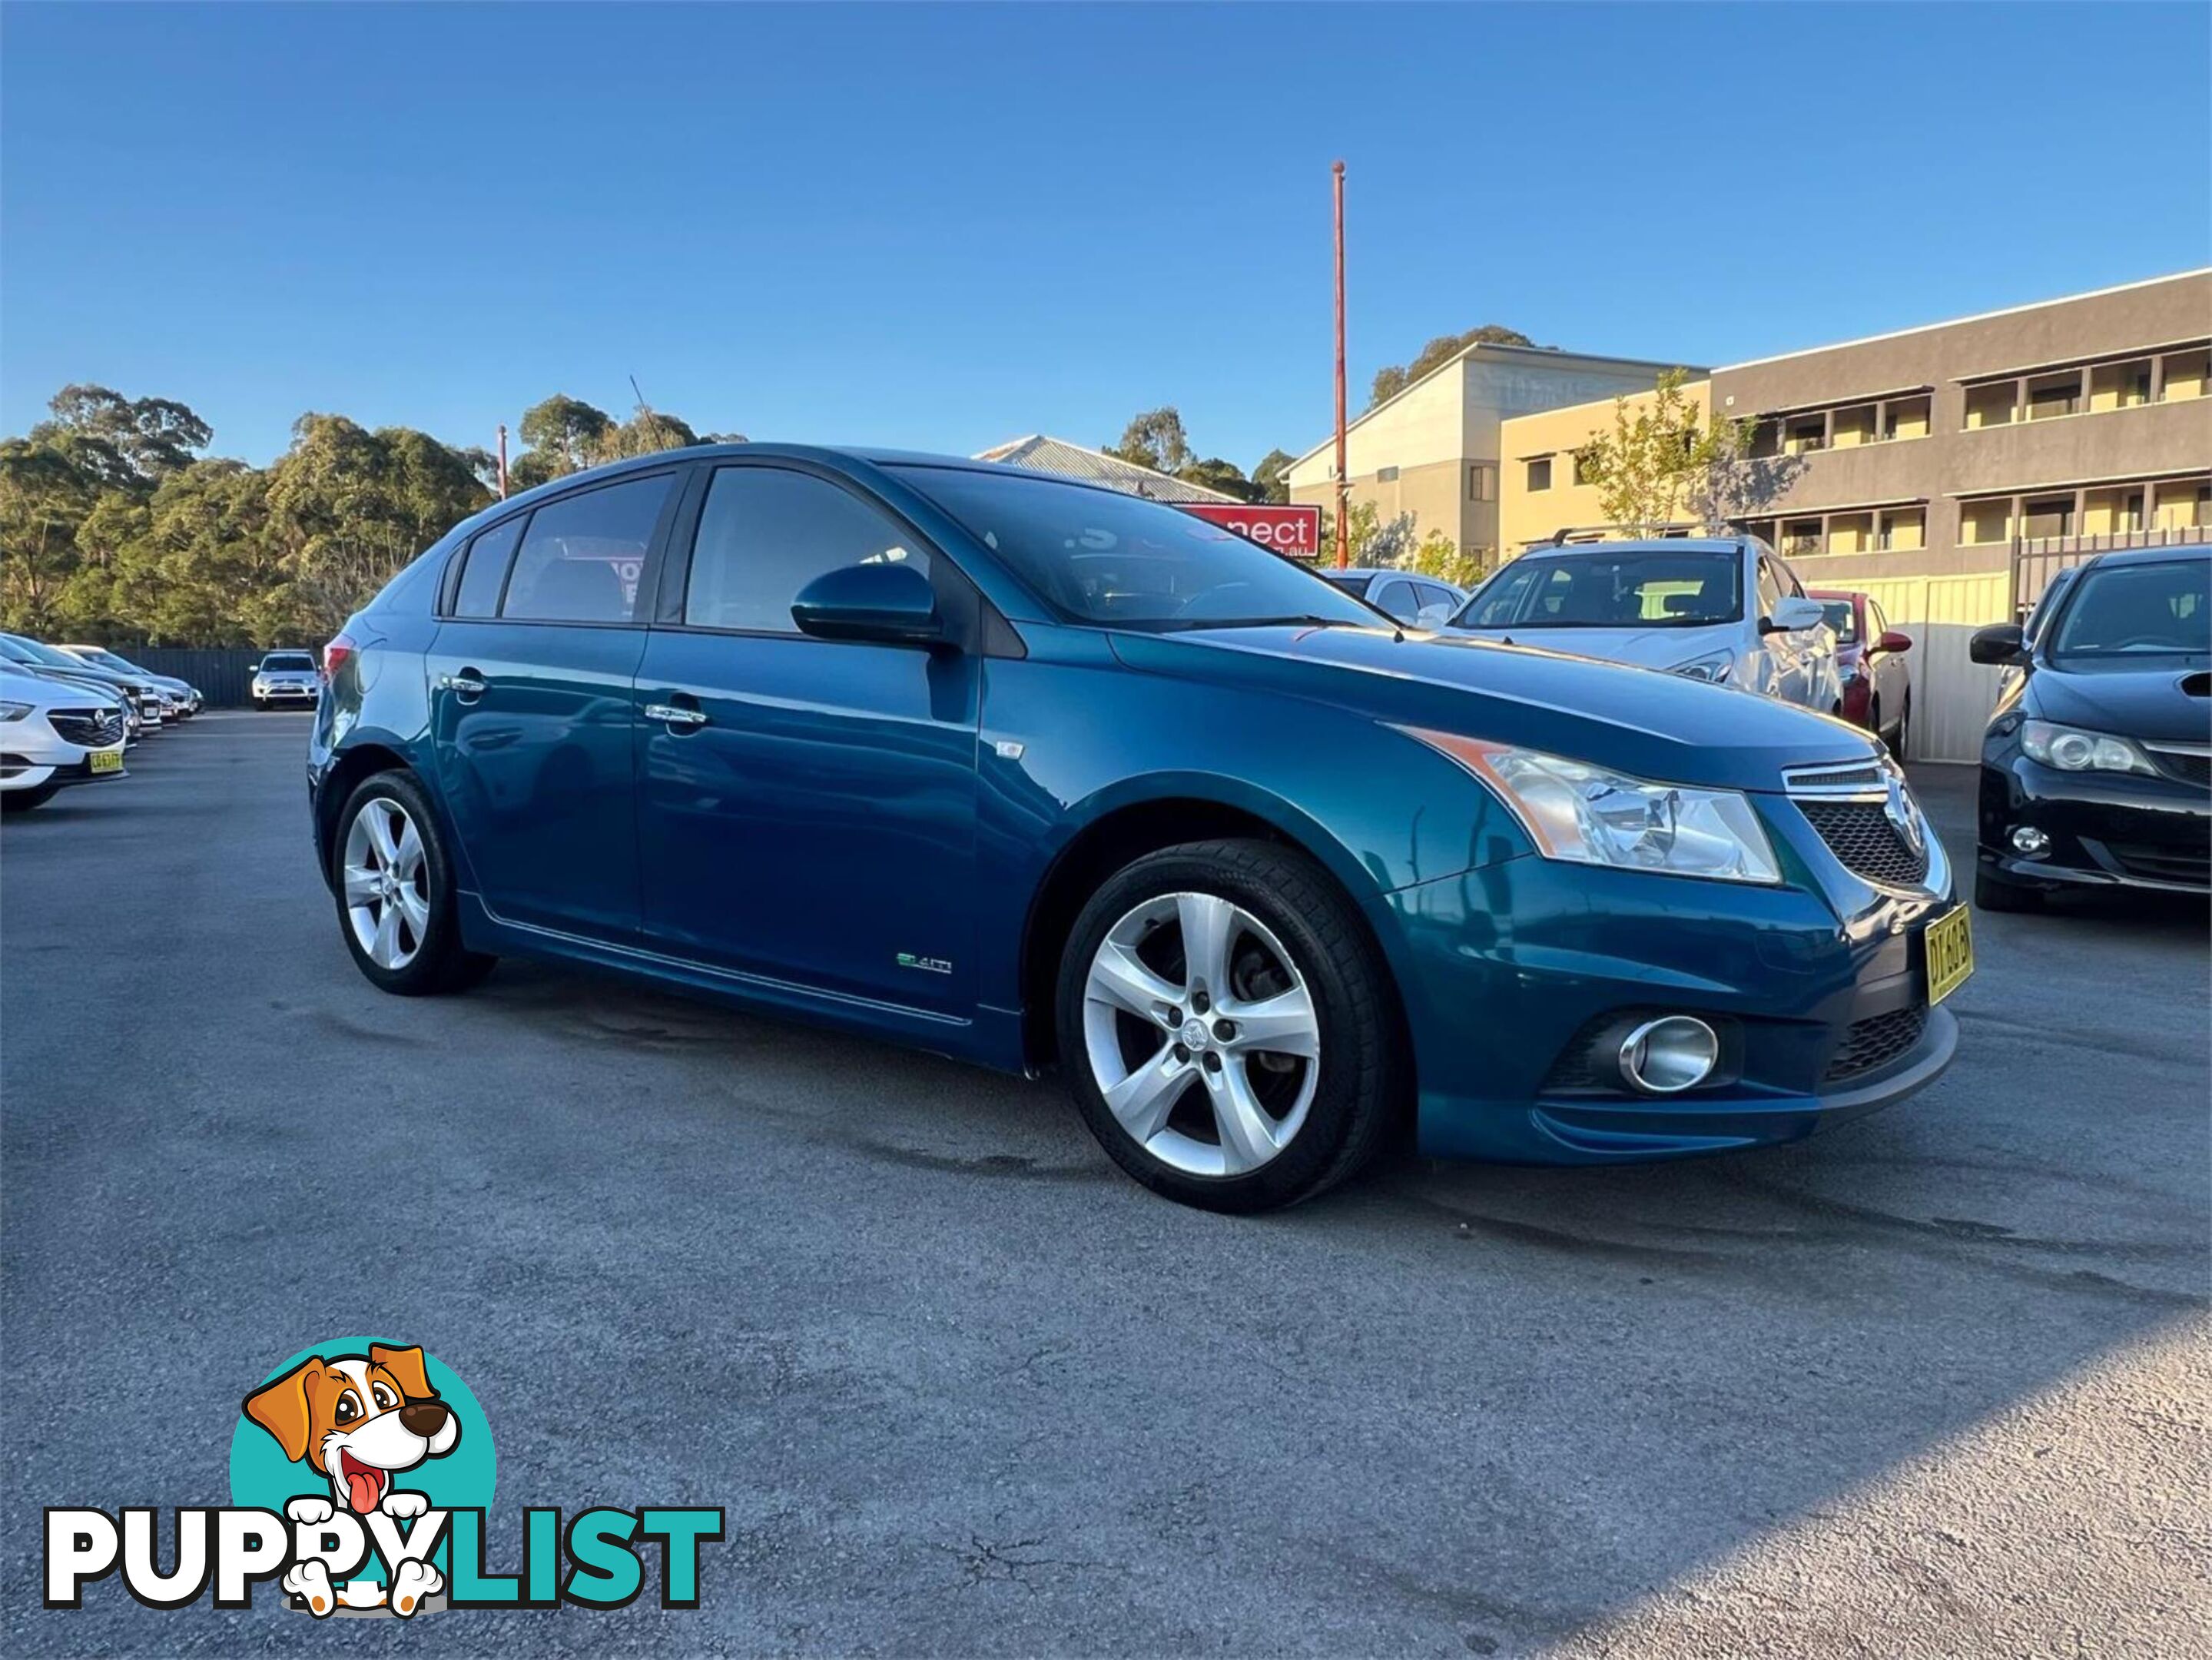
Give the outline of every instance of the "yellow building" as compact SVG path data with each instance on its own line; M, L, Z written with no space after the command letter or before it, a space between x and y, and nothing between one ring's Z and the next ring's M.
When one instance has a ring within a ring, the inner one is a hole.
M1589 540L1621 533L1608 524L1597 487L1583 478L1577 453L1595 437L1614 431L1617 402L1625 402L1631 418L1653 404L1656 392L1647 390L1510 419L1503 423L1501 479L1498 528L1502 556L1509 558L1530 545L1563 536L1569 540ZM1702 425L1708 408L1711 382L1699 380L1682 387L1683 400ZM1683 532L1692 529L1685 503L1683 520L1667 529Z

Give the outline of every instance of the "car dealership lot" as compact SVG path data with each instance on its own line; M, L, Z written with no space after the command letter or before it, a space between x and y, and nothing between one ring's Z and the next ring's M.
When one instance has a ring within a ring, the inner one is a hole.
M348 1627L370 1647L933 1651L1741 1651L1752 1646L1976 1651L2178 1648L2203 1608L2191 1499L2206 1480L2201 1315L2208 1226L2204 909L2183 903L2040 917L1975 916L1980 971L1956 996L1965 1036L1954 1072L1905 1105L1785 1152L1639 1170L1522 1171L1395 1160L1352 1188L1284 1215L1237 1220L1163 1204L1115 1173L1056 1089L520 963L465 997L410 1002L379 995L346 959L307 840L303 716L220 714L132 756L135 790L69 792L0 840L0 1091L4 1091L4 1628L17 1651L275 1648L305 1634L266 1589L252 1613L151 1613L106 1581L74 1613L36 1610L40 1505L220 1504L240 1395L301 1344L361 1331L426 1346L470 1382L499 1438L499 1505L720 1504L730 1536L705 1552L700 1612L440 1614L430 1626ZM1917 775L1954 856L1970 855L1971 770ZM494 1524L494 1566L512 1560L515 1530Z

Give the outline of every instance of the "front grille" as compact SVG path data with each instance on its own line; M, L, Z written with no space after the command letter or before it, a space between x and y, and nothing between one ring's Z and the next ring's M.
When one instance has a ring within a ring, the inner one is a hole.
M2185 848L2155 845L2106 842L2105 849L2126 873L2146 879L2212 887L2212 848Z
M2212 753L2172 749L2162 749L2153 746L2150 751L2152 761L2166 775L2179 781L2200 786L2212 784Z
M104 748L123 740L125 732L125 722L120 712L88 709L51 710L47 719L58 736L66 742L84 747Z
M1842 865L1866 880L1890 886L1916 886L1923 882L1929 867L1925 840L1917 850L1900 836L1887 813L1886 804L1875 802L1800 800L1798 808Z
M1875 1070L1911 1049L1919 1041L1926 1024L1928 1009L1915 1006L1856 1022L1849 1027L1826 1072L1826 1081L1841 1081Z

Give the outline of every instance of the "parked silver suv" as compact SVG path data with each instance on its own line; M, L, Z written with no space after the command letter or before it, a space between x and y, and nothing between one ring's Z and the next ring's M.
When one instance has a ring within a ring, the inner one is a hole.
M269 652L253 670L251 693L253 707L260 710L280 706L312 707L319 696L320 678L317 661L311 651L283 650Z
M1788 563L1756 537L1554 544L1528 550L1488 579L1453 620L1449 631L1670 672L1773 697L1822 713L1839 713L1842 700L1834 636L1820 602L1809 598Z

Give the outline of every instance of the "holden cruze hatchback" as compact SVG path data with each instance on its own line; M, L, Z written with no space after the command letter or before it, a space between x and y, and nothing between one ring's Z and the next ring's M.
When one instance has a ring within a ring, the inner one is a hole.
M1407 634L1308 570L1166 505L963 459L753 445L676 451L562 479L487 509L410 565L328 645L309 760L313 833L346 947L372 982L401 994L465 987L505 953L565 959L1020 1072L1060 1069L1090 1128L1131 1176L1180 1201L1231 1211L1285 1204L1342 1180L1408 1118L1425 1152L1530 1163L1604 1163L1778 1143L1901 1098L1946 1067L1957 1034L1943 1000L1972 966L1948 861L1898 771L1865 733L1820 715L1690 678L1526 648Z

